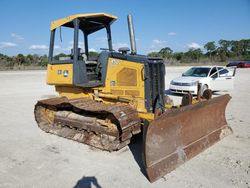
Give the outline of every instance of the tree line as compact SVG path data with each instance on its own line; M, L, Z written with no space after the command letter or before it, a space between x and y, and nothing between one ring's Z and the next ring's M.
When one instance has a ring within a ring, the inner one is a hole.
M27 54L29 55L18 54L15 56L10 56L0 53L0 69L26 69L24 68L29 66L38 67L46 67L48 63L48 57L47 55ZM61 53L54 56L55 61L56 60L59 60L60 57L65 57L70 56L67 54ZM89 52L89 55L92 57L97 57L99 54L96 52Z
M10 69L17 68L21 69L26 66L37 66L44 67L46 66L48 62L48 58L47 55L39 55L35 54L33 55L29 54L27 55L19 54L15 56L8 56L0 53L0 68L6 69Z
M213 41L207 42L204 46L204 52L199 48L191 48L186 52L175 52L169 47L162 48L159 52L152 52L147 55L150 57L157 57L164 58L165 62L184 63L207 62L225 62L229 60L236 60L245 61L250 60L250 39L244 39L240 40L219 40L218 45ZM39 55L35 54L33 55L29 54L27 55L19 54L15 56L8 56L0 53L0 68L5 69L10 69L17 68L21 69L27 66L35 66L46 67L47 63L48 63L48 59L47 55ZM59 57L68 56L65 54L57 54L54 58L59 60ZM90 52L89 56L98 56L98 53L94 52Z
M244 39L240 40L219 40L218 43L218 47L215 42L216 41L211 41L206 43L204 46L204 52L199 48L191 48L186 52L173 52L173 50L169 47L162 48L159 52L152 52L148 54L148 56L153 57L159 57L164 58L165 61L168 62L191 63L192 61L193 63L198 62L225 62L229 60L234 60L245 61L250 60L250 39Z

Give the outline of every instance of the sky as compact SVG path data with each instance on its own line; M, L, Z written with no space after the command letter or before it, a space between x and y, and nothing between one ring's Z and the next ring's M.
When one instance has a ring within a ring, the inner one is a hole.
M127 15L131 14L133 17L138 54L146 54L152 51L158 51L164 47L169 47L176 52L182 51L186 51L190 48L203 48L204 44L209 41L217 41L221 39L231 40L250 39L250 0L211 0L207 1L197 0L107 0L62 0L58 1L46 0L0 0L0 53L6 54L11 56L19 53L28 54L47 54L48 50L50 33L50 22L54 20L78 13L84 13L105 12L117 16L118 20L111 25L113 45L116 50L120 47L130 47L127 20ZM71 48L72 44L72 31L62 28L62 42L57 36L55 46L56 53L65 52ZM102 48L107 47L106 34L104 31L100 31L90 36L89 46L92 51L98 51Z

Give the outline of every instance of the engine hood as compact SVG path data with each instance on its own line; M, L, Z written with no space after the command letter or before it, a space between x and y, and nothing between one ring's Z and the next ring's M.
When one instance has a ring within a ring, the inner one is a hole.
M183 83L192 83L198 81L199 81L204 78L201 77L180 77L173 79L174 82Z

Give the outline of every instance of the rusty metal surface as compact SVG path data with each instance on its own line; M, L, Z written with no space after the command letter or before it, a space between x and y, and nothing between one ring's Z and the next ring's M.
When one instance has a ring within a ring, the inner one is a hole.
M140 131L140 120L136 111L127 105L121 104L106 104L92 100L88 98L82 98L69 100L65 97L60 97L38 101L35 107L34 114L35 112L35 118L40 128L45 131L66 138L70 139L96 147L100 149L111 151L120 149L130 143L130 139L133 134L138 134Z
M225 117L225 109L231 97L228 95L223 95L207 101L203 101L199 103L182 107L178 109L173 109L166 112L158 118L151 122L146 131L144 142L144 158L146 170L149 180L152 182L163 176L212 145L224 137L232 132L231 128L227 126L227 123Z

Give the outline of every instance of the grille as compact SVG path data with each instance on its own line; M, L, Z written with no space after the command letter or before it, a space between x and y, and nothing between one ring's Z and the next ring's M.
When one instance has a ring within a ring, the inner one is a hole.
M149 62L149 67L150 93L150 102L151 108L152 110L155 106L157 100L159 96L164 96L165 86L165 78L164 80L165 72L165 66L163 62L161 61L152 61L154 62Z
M175 82L170 83L173 85L182 86L191 86L191 84L189 83L183 83Z

